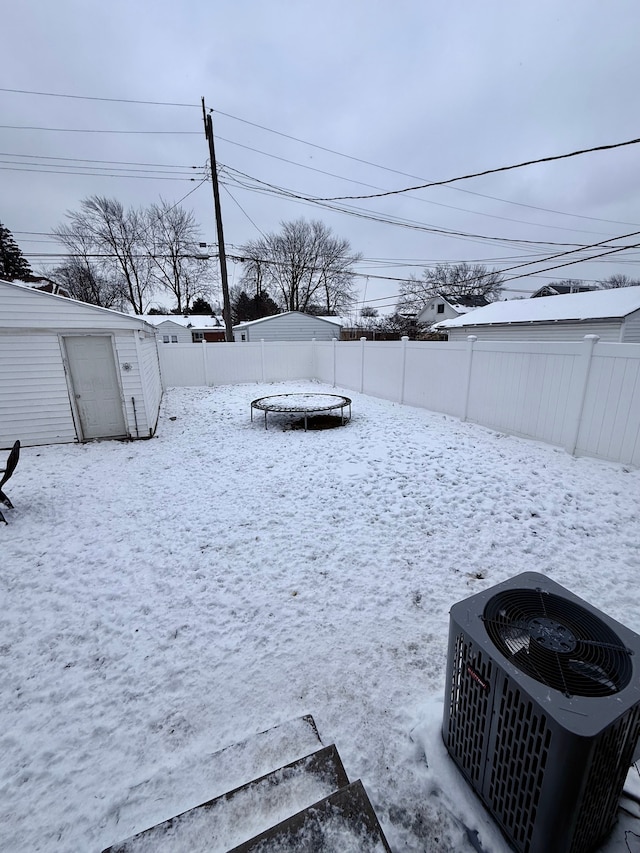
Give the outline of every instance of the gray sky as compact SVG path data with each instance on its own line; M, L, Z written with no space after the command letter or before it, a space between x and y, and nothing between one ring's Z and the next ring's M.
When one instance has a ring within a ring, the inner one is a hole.
M545 273L566 258L542 261L557 253L640 230L638 145L384 198L345 202L359 217L257 191L254 178L306 197L345 196L391 190L640 136L638 117L640 5L636 0L539 0L535 3L459 0L455 3L375 0L166 2L69 0L11 3L3 12L2 88L101 98L169 102L194 106L162 106L0 92L0 125L147 133L69 132L0 128L0 221L10 229L35 270L56 260L36 255L61 251L45 235L87 196L98 193L137 207L164 198L174 202L196 188L184 202L201 222L203 241L216 242L211 186L188 181L207 161L200 97L213 109L227 251L233 256L241 244L298 217L321 219L365 257L358 265L360 297L376 308L393 305L399 282L374 277L402 278L432 262L480 261L503 269L535 259L540 262L517 271L539 274L507 283L509 297L568 276L596 280L617 272L639 277L640 248ZM443 236L424 228L451 229L478 237ZM252 190L238 185L237 171L246 174ZM229 264L230 280L236 282L241 267ZM640 235L617 241L615 245L640 243ZM118 166L113 162L167 166ZM584 250L585 258L604 250ZM388 223L400 219L408 228Z

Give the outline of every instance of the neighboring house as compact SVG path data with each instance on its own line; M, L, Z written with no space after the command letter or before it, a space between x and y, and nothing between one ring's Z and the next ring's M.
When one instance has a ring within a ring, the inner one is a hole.
M482 340L524 340L573 341L581 339L587 334L596 334L605 342L640 343L640 286L544 297L496 302L464 316L435 324L435 330L447 333L449 340L463 340L471 334Z
M532 294L530 298L535 298L556 295L562 295L581 292L590 292L598 289L596 285L581 284L564 285L560 284L550 285L544 285Z
M45 292L70 298L70 294L67 289L47 277L41 276L32 276L27 280L22 280L14 279L13 283L19 284L28 287Z
M340 339L341 333L341 323L340 318L326 318L294 311L265 317L258 320L243 322L233 327L234 338L235 342L246 341L275 341L324 340Z
M217 342L225 340L225 328L222 319L214 315L142 315L145 321L155 326L158 331L158 339L161 344L180 343L201 343L202 341Z
M417 324L430 326L440 321L452 319L489 304L485 296L479 295L455 296L439 294L431 298L422 310L417 314Z
M9 448L18 438L24 446L112 438L148 438L155 432L162 393L155 329L140 318L0 280L0 448Z

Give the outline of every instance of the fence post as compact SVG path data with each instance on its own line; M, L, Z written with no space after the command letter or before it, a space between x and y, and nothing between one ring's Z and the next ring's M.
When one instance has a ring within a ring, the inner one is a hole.
M332 339L333 359L333 387L336 388L336 370L337 348L337 340L335 337Z
M316 343L316 339L314 336L311 340L311 371L312 377L318 380L317 361Z
M405 387L406 365L407 343L410 337L406 336L401 336L401 343L402 352L401 363L401 371L400 394L399 402L402 406L404 402Z
M364 336L360 338L361 346L361 366L360 389L360 393L363 393L364 387L364 381L365 359L365 344L367 339Z
M261 348L261 380L263 384L266 381L265 378L265 343L264 338L260 338Z
M565 447L570 454L574 456L577 445L584 409L592 361L594 347L600 338L594 334L584 336L579 362L578 375L576 383L577 393L575 410L570 415L569 423L570 425L569 440Z
M204 373L204 385L209 387L209 376L207 356L207 342L203 337L202 344L203 367Z
M462 414L461 419L462 421L466 421L468 416L469 398L470 394L472 369L474 350L474 345L477 340L477 336L473 335L467 336L467 362L465 388Z

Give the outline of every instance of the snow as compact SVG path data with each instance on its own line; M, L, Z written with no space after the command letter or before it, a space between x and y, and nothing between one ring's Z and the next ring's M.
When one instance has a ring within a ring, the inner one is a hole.
M179 783L173 800L147 801L146 780L195 778L209 754L287 720L312 713L325 744L335 740L350 780L361 778L394 851L472 851L469 828L492 853L507 853L506 842L447 756L440 735L450 605L527 569L542 572L640 633L636 586L640 532L640 473L434 414L353 393L352 421L335 430L302 432L250 421L250 400L275 393L344 393L318 383L300 382L168 390L156 438L145 442L26 447L6 489L16 508L4 511L10 525L0 525L0 660L3 666L0 699L0 849L10 851L98 851L131 835L128 827L152 816L156 823L247 781L222 774L197 802L185 803ZM624 815L604 851L624 850L624 832L638 827ZM632 769L628 782L640 790L640 775Z
M622 318L632 312L640 309L640 286L609 290L605 290L526 299L499 301L475 310L463 316L435 324L438 329L483 324L580 320L614 318Z
M148 323L156 327L168 321L180 326L196 330L199 329L209 329L224 330L224 323L221 318L214 315L174 315L176 314L162 315L145 314L140 316Z

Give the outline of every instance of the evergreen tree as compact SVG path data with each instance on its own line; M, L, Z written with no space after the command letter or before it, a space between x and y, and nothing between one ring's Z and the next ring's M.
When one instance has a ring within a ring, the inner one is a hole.
M198 315L203 314L213 314L213 309L210 303L202 297L199 297L194 300L192 304L190 313Z
M233 324L245 321L252 321L266 316L270 316L278 313L278 307L274 300L264 291L261 290L257 296L251 298L247 295L246 291L242 290L236 296L231 305L232 319Z
M28 262L24 257L21 250L16 243L10 231L0 222L0 279L8 281L12 281L16 279L25 280L33 275Z

